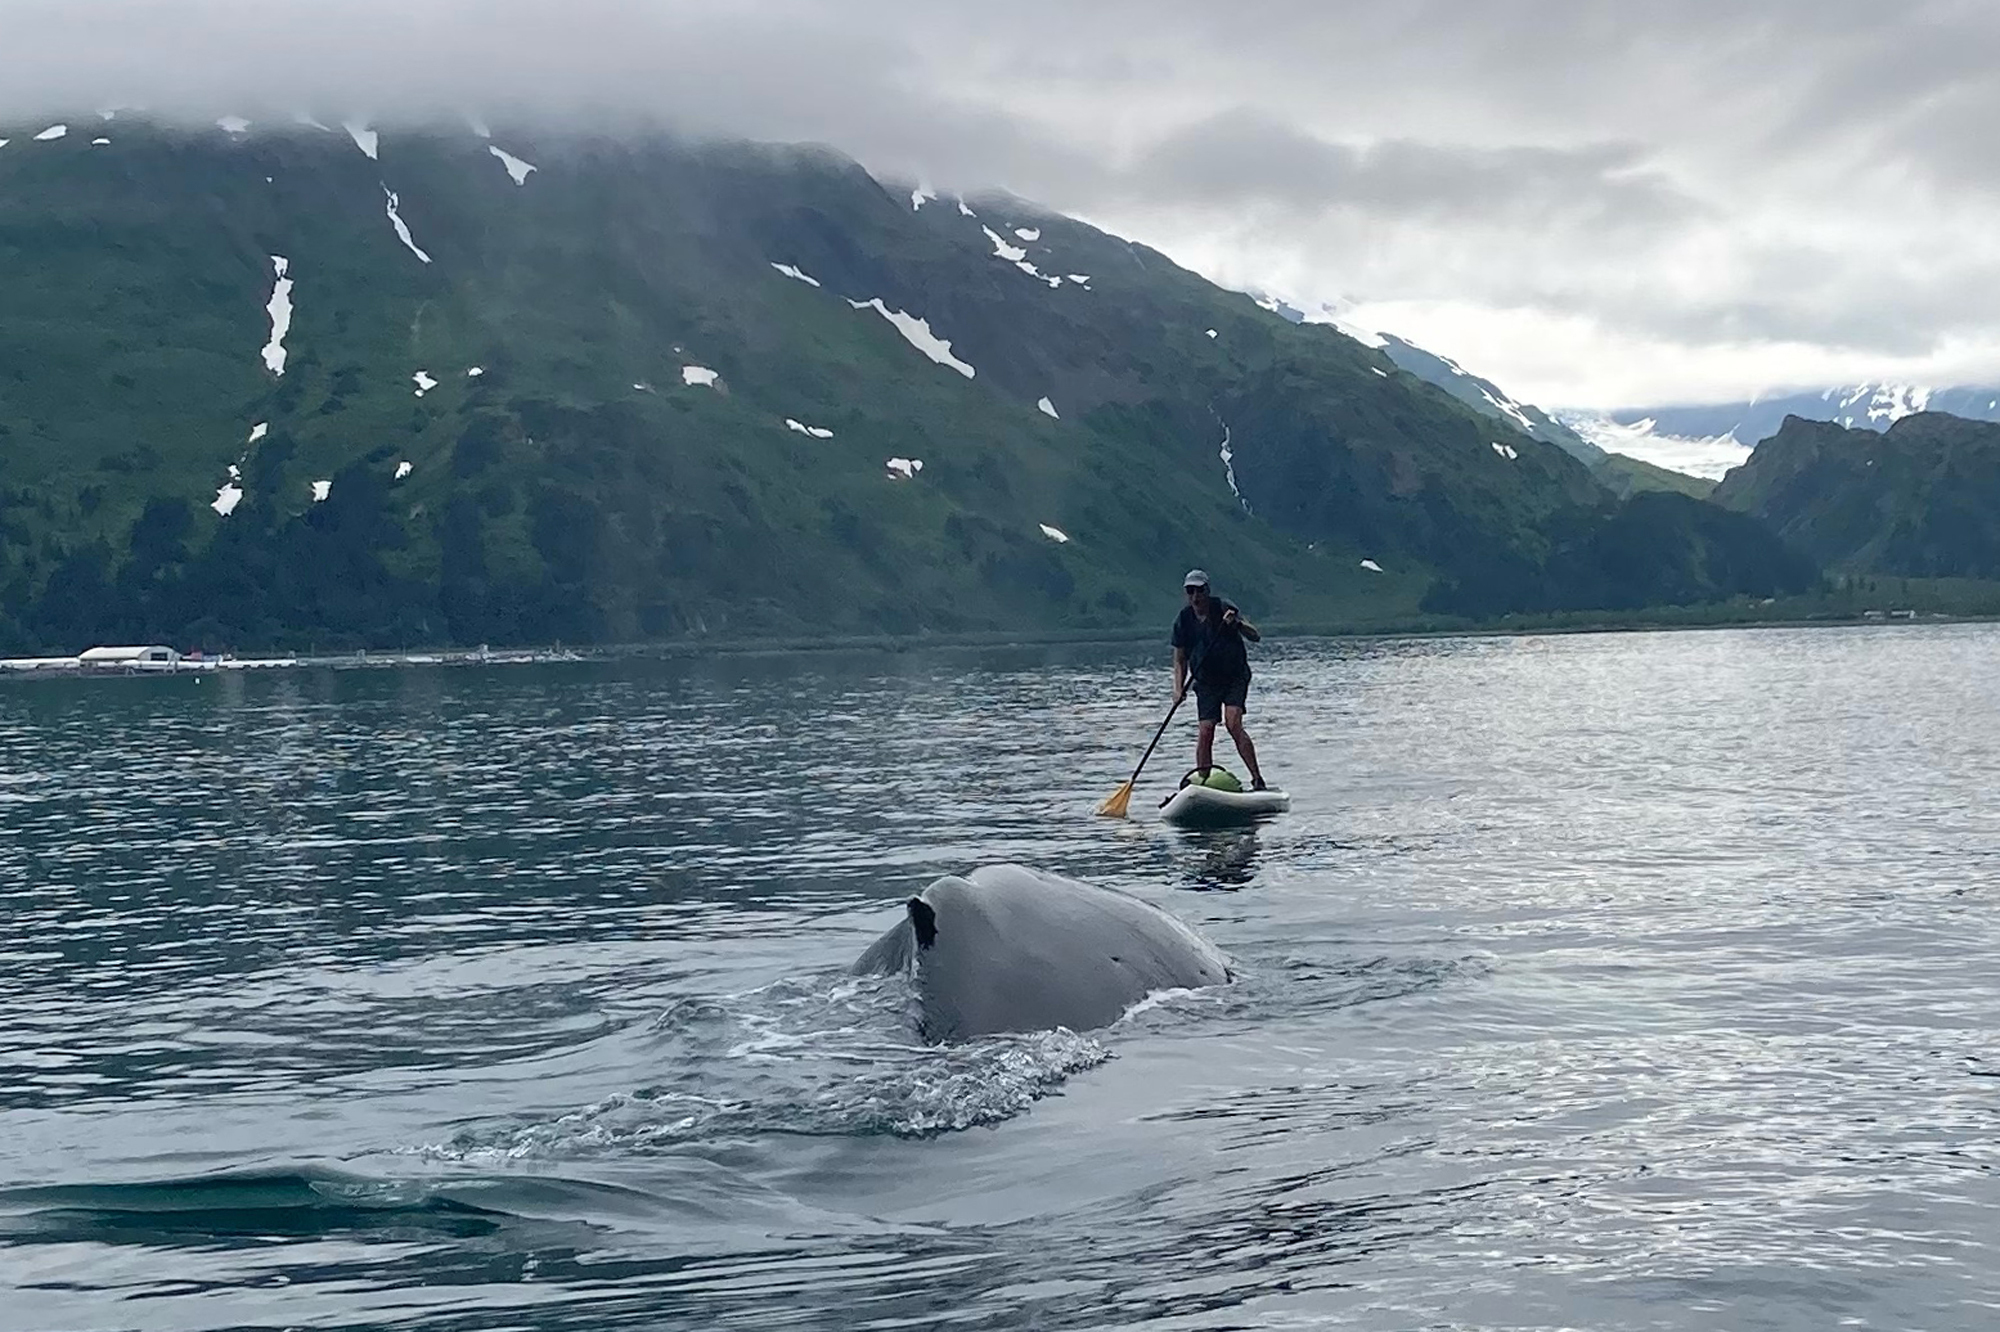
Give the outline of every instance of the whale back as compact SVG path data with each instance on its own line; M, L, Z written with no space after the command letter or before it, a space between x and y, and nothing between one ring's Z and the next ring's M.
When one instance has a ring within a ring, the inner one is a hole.
M914 967L922 1035L930 1041L951 1041L1000 1032L1067 1028L1080 1031L1108 1025L1150 992L1226 983L1231 977L1222 955L1176 918L1130 895L1018 866L1000 865L942 878L905 903L905 919L879 939L854 966L855 972L887 972Z

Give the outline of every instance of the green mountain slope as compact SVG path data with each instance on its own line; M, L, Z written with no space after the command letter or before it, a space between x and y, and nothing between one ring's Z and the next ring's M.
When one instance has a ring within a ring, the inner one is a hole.
M1009 198L913 199L829 151L454 131L358 134L303 125L183 131L118 120L89 137L35 141L32 127L0 128L0 368L0 647L70 652L92 641L155 639L214 649L313 640L321 645L1124 626L1158 619L1181 571L1200 562L1268 620L1387 623L1445 597L1460 614L1651 595L1662 580L1537 578L1623 512L1574 457L1478 414L1332 329L1295 326L1133 244ZM1725 593L1761 590L1793 574L1778 560L1722 578L1704 568L1667 583ZM1664 560L1706 559L1702 543L1668 542ZM1519 576L1469 593L1496 566Z
M1614 494L1622 498L1644 491L1665 491L1699 499L1707 499L1714 493L1717 482L1669 469L1623 454L1602 452L1591 465L1592 475Z
M1718 502L1759 517L1831 569L1846 573L1896 574L1910 577L2000 579L2000 425L1929 411L1903 417L1881 433L1787 416L1776 434L1758 444L1748 460L1725 476L1714 493Z

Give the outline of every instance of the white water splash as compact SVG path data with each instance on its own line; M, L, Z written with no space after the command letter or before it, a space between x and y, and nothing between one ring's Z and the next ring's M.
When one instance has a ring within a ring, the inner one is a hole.
M1049 397L1044 396L1038 400L1037 408L1046 415L1054 419L1061 419L1057 410Z
M228 517L242 500L244 493L240 486L229 484L218 489L216 499L209 505L222 517Z
M370 159L379 161L379 133L357 121L345 121L343 126L359 149Z
M409 476L413 470L413 464L406 460L399 462L395 470L393 479L401 480Z
M1045 523L1039 524L1041 532L1050 539L1059 544L1066 544L1072 539L1060 529Z
M525 185L529 174L539 170L536 166L512 155L497 147L489 145L489 152L501 162L516 185Z
M938 338L929 327L928 322L900 310L890 311L879 297L866 302L849 301L850 306L857 310L871 308L891 323L909 343L935 362L955 370L968 378L973 378L977 372L974 367L953 355L950 341Z
M324 502L329 497L331 484L330 480L316 480L311 482L312 499L314 503Z
M384 186L387 215L400 241L425 264L431 264L432 258L414 242L411 231L399 214L399 195Z
M288 353L284 344L292 319L292 299L293 281L289 276L289 259L274 254L271 258L275 273L274 290L266 306L271 325L271 335L261 354L267 369L276 376L284 375Z
M805 273L797 267L792 265L772 262L771 267L780 273L808 285L818 288L822 285L818 280Z
M886 459L886 466L891 475L906 480L913 479L916 473L923 469L925 463L919 459L908 459L897 457Z
M683 367L682 373L684 386L698 386L715 387L719 376L715 370L695 365L688 365Z
M833 431L829 428L807 425L793 418L786 417L784 423L788 430L807 435L814 438L824 439L833 437Z

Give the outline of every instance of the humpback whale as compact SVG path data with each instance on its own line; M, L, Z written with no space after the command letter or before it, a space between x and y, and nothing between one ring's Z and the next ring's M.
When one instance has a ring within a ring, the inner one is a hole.
M905 915L862 954L850 970L855 975L911 972L918 998L920 1035L931 1043L953 1042L989 1034L1066 1027L1077 1032L1110 1024L1145 995L1162 989L1203 987L1229 982L1233 978L1224 956L1181 921L1136 897L1013 864L978 867L966 876L943 876L904 903Z

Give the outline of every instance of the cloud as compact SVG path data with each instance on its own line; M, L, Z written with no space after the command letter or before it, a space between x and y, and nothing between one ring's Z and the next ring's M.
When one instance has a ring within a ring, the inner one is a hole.
M1001 187L1154 245L1218 279L1316 301L1340 296L1420 321L1394 330L1432 343L1510 387L1561 403L1608 405L1621 393L1656 401L1763 378L1834 375L1871 362L1957 373L2000 340L2000 155L1989 146L2000 108L2000 10L1980 0L1679 0L1674 6L1606 6L1598 0L1405 0L1395 5L1324 0L1017 0L1003 9L899 0L655 0L322 0L298 6L246 0L11 0L0 38L0 120L12 124L126 104L193 118L287 116L297 108L390 121L480 114L609 132L644 125L836 145L879 173L954 188Z

